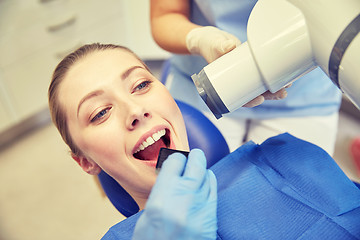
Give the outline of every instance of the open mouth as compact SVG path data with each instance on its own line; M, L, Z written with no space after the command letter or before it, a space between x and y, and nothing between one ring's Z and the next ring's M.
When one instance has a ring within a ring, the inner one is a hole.
M158 153L159 155L160 148L169 148L170 146L170 131L167 129L162 129L146 139L143 143L140 144L140 145L133 155L136 159L143 160L156 160L158 157Z

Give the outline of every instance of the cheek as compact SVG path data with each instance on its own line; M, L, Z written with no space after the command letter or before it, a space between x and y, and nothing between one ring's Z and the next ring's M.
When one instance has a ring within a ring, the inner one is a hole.
M156 112L161 113L162 116L166 118L172 122L178 122L179 118L180 119L182 120L182 116L180 111L175 101L172 97L167 91L164 91L154 96L156 97L150 102L155 102L157 103L152 105L153 108L156 108Z
M186 128L183 119L182 114L175 101L172 97L168 91L164 91L161 97L164 98L160 101L157 102L161 103L157 105L158 109L158 111L162 112L165 114L163 116L169 120L175 129L176 133L176 134L181 142L181 146L177 146L179 147L183 150L187 150L189 149L188 144L188 140L186 132ZM166 109L166 111L163 110Z
M124 133L116 128L108 126L99 126L91 129L86 130L83 135L82 140L79 147L83 150L84 154L94 160L102 168L107 168L108 165L112 165L121 163L120 160L122 160L125 162L126 157L125 150Z
M174 99L173 98L164 86L161 86L161 90L157 92L154 96L154 98L153 102L157 102L156 106L163 111L167 111L172 114L177 114L177 105Z

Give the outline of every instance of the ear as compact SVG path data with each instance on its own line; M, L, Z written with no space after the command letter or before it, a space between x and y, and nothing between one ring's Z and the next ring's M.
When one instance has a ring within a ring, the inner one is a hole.
M88 160L86 157L82 156L78 156L72 153L71 154L72 158L74 159L85 172L92 175L97 175L101 172L101 168L93 161L92 160Z

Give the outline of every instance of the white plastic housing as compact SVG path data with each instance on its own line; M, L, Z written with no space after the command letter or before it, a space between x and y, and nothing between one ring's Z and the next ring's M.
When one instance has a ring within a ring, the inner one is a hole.
M237 48L208 65L204 69L205 77L200 78L194 77L196 83L208 81L207 86L211 85L209 93L201 94L205 101L207 95L217 93L216 100L222 103L230 112L235 110L257 96L268 90L275 92L319 65L327 75L331 75L329 68L333 71L333 67L328 61L340 50L335 48L339 38L344 37L345 30L360 13L360 0L259 0L255 6L249 18L248 25L248 40ZM360 38L359 34L354 38L348 39L344 38L351 43L344 52L339 54L342 60L335 67L339 67L337 79L333 80L349 97L359 109L360 103L360 68L358 64L360 60ZM227 113L225 111L217 114Z
M344 93L345 93L355 106L357 106L360 110L360 35L359 33L352 42L348 48L341 62L341 66L339 70L339 84Z
M246 42L222 57L217 59L210 64L204 67L204 71L216 92L220 97L226 107L230 112L234 110L253 99L254 97L259 95L268 90L267 89L262 79L247 43Z
M295 6L289 2L284 0L260 0L255 6L250 16L248 24L248 41L254 57L260 72L263 77L264 83L270 91L274 93L301 75L314 68L315 64L313 57L311 43L305 19L301 11Z

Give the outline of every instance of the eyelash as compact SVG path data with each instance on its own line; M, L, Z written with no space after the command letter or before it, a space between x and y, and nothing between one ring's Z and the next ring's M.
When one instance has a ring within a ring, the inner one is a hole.
M101 119L107 114L110 109L110 107L103 109L96 114L95 117L94 117L89 121L92 123L93 123Z
M145 90L150 87L151 82L150 80L146 80L142 82L136 86L132 92L133 93L138 91L142 91ZM142 85L146 84L145 85L145 86Z

